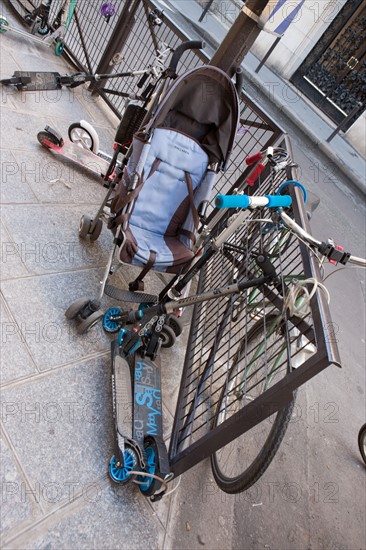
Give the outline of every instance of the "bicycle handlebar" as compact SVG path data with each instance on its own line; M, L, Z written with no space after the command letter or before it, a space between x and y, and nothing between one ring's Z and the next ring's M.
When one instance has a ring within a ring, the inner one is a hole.
M276 208L280 207L287 208L292 205L292 198L288 195L272 195L258 196L236 195L224 195L220 194L216 197L215 204L216 208L242 208L240 209L261 207L265 206L269 208Z
M328 242L319 241L299 225L287 214L281 210L280 215L286 226L290 229L301 239L317 250L321 254L335 264L339 263L345 265L348 263L366 268L366 259L354 256L344 250L340 247L334 244L332 240L328 240ZM232 208L241 209L262 207L275 208L286 208L292 205L292 197L285 195L273 195L258 196L236 195L223 195L219 194L216 198L215 205L218 208Z
M308 243L308 244L313 246L324 256L335 263L340 263L345 266L348 262L351 264L366 268L366 259L354 256L335 245L332 241L324 242L317 240L300 226L289 216L285 212L281 212L281 218L290 229L299 237Z
M175 49L172 55L170 63L168 69L175 73L177 68L178 63L184 51L191 49L204 49L206 45L204 41L192 40L194 41L188 41L181 44Z

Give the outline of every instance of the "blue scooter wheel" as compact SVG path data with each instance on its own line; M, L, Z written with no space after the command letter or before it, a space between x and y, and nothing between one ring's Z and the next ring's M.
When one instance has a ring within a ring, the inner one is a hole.
M43 27L39 26L37 29L37 33L41 35L41 36L45 36L50 32L50 28L46 23Z
M147 444L145 448L146 460L146 473L154 475L160 476L159 466L158 459L158 454L157 449L155 444L152 441ZM157 479L150 477L142 475L138 476L139 486L140 490L143 495L147 497L152 495L160 489L161 483Z
M111 317L119 314L123 312L121 308L110 308L105 314L103 318L103 327L106 332L111 333L115 333L119 331L122 326L122 322L120 321L111 320Z
M136 455L133 450L129 448L125 448L124 455L124 466L122 467L118 466L117 464L115 455L113 455L110 461L109 468L109 474L112 480L117 483L126 483L132 480L134 476L128 473L135 470L137 463L137 459Z
M55 49L55 53L57 56L61 56L64 50L65 46L64 42L60 41L59 40L56 44Z
M0 32L4 33L5 31L6 33L7 28L9 25L9 23L6 18L1 16L0 19Z

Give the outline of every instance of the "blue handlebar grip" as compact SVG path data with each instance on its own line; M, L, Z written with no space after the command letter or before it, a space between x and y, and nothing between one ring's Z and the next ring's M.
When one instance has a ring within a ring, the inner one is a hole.
M225 195L219 194L215 200L215 206L218 208L247 208L250 203L249 197L245 195Z
M265 196L268 200L269 201L267 207L271 208L281 207L286 208L292 205L292 197L288 195L265 195Z

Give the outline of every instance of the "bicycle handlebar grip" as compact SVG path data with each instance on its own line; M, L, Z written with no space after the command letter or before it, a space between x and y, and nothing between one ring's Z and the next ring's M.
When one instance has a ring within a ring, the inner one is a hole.
M219 194L215 200L215 206L218 208L239 208L246 209L250 204L249 196L245 195L223 195Z
M244 195L223 195L219 194L216 198L215 205L218 208L239 208L244 209L249 207L253 208L265 206L269 208L274 208L281 207L286 208L292 205L292 197L288 195L279 196L281 195L250 196Z
M279 207L286 208L290 207L292 203L292 197L288 195L279 196L277 195L267 195L265 196L269 201L266 207L271 208L275 208Z
M204 41L193 40L195 41L188 41L181 44L173 51L172 57L170 62L169 69L175 73L179 61L184 51L191 49L204 49L205 45L206 45Z

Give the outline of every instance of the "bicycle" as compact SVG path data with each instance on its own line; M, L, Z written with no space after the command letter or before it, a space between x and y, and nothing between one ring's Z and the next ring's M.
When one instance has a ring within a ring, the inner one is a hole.
M294 314L303 317L305 304L311 301L312 294L307 291L308 283L318 286L327 292L323 285L314 281L298 281L295 274L292 278L292 283L296 289L290 298L285 299L283 311L276 313L271 312L255 323L248 332L246 341L241 344L235 356L224 387L219 399L214 420L214 426L218 426L256 397L265 391L277 381L297 367L288 360L287 351L288 345L297 347L303 355L311 355L316 350L303 334L298 335L295 324L288 330L288 318ZM220 488L229 493L236 493L249 489L264 473L273 459L282 441L291 418L295 400L295 396L269 422L261 423L212 455L211 461L214 478ZM278 215L284 224L279 231L279 241L289 234L301 239L318 258L321 264L325 259L344 265L348 262L361 267L366 267L366 260L349 255L331 241L320 242L304 230L285 212L281 211ZM234 207L247 206L247 197L234 196L220 196L215 203L220 207ZM267 372L264 376L261 362L265 362ZM305 359L298 356L297 361L300 365ZM359 438L360 451L365 450Z

